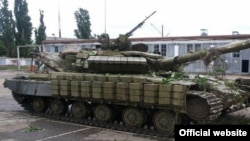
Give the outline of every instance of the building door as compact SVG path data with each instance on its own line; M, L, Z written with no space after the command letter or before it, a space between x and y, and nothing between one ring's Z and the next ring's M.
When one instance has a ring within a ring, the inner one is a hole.
M249 72L249 60L242 60L242 72Z

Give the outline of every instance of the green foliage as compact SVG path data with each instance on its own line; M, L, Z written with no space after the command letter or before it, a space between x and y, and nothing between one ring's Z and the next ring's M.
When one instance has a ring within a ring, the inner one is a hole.
M182 78L183 76L183 74L178 72L174 72L171 74L171 78L176 79Z
M181 78L183 78L183 74L178 72L173 72L170 77L162 79L161 85L162 84L169 84L170 81L177 80Z
M225 80L225 85L231 88L235 89L236 85L235 86L235 81L233 80Z
M146 75L150 77L154 77L161 76L163 74L165 74L165 71L161 70L156 72L154 71L152 71L148 74Z
M169 78L163 78L161 84L165 85L163 84L170 84L168 83L172 80Z
M214 65L213 63L213 68L211 70L210 75L219 77L223 78L225 75L226 71L229 67L227 63L226 63L224 58L222 57L218 57L215 61Z
M150 72L148 76L152 77L156 77L157 75L157 73L155 72Z
M10 57L14 57L16 56L15 41L15 22L13 19L12 11L10 10L8 10L8 0L2 0L0 11L0 31L1 39L0 37L1 42L0 47L0 53L1 57L3 55Z
M238 102L234 105L234 107L232 108L241 109L248 107L249 105L248 97L246 95L242 94L241 93L239 90L234 90L232 94L227 97L229 97L235 100L236 101Z
M215 71L218 73L225 74L225 70L221 67L223 66L218 66Z
M219 75L224 76L225 74L225 70L222 65L218 65L215 69L215 70L216 75Z
M6 54L6 49L1 39L0 42L0 56L5 56Z
M198 85L200 89L206 91L210 88L210 84L208 83L208 79L204 77L197 77L195 80L195 81Z
M235 85L235 81L233 80L226 80L225 83L225 85L231 88L232 90L232 94L230 96L237 100L237 102L238 102L236 106L239 107L241 107L245 108L245 104L243 104L247 101L248 103L248 97L246 95L242 94L240 89L237 89L239 88Z
M25 131L26 133L39 131L42 130L43 130L43 128L31 126L30 126L26 128Z
M14 71L18 70L17 66L9 65L0 65L0 70L16 70ZM20 69L23 70L27 70L28 66L20 66Z
M87 10L80 8L79 7L78 11L74 11L76 12L74 13L77 25L77 29L74 30L75 36L79 39L87 39L91 38L91 31L90 26L91 26L89 14Z
M28 5L26 1L27 0L15 0L14 11L15 16L16 20L16 26L17 32L15 38L16 36L16 44L19 45L31 44L32 42L31 38L32 34L32 29L33 29L30 16L28 14ZM24 57L28 57L29 55L29 49L27 48L22 48L24 49L20 50L20 56Z

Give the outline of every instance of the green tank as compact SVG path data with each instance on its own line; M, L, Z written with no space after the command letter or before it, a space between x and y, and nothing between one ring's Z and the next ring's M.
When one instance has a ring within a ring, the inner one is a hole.
M163 135L171 135L174 131L175 124L186 124L190 123L203 124L208 124L212 123L221 116L232 111L241 109L247 106L249 98L249 92L236 86L232 81L220 79L211 75L189 75L181 71L184 65L193 61L203 59L206 65L218 55L250 48L250 40L245 40L222 46L214 49L197 52L171 58L165 58L158 54L150 53L143 51L145 46L141 44L136 46L121 47L117 43L113 46L103 46L97 49L87 49L79 51L73 51L63 52L58 55L53 55L42 52L38 53L32 53L35 58L40 62L37 72L17 74L13 79L6 79L3 85L12 91L14 99L26 109L36 113L46 114L58 117L64 117L66 114L68 118L83 121L88 124L89 122L96 121L98 125L109 126L124 125L126 131L149 128L149 132L154 131ZM39 71L41 66L45 66L42 71ZM120 129L115 127L114 129Z

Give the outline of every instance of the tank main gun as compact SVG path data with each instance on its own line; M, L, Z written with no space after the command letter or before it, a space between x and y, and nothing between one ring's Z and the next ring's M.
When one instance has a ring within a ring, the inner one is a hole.
M174 57L171 61L171 59L163 59L160 61L160 66L163 68L169 68L169 66L179 65L185 63L191 62L197 60L203 60L205 65L207 65L221 55L224 54L232 52L234 52L250 48L250 40L248 39L249 40L239 41L238 41L221 46L217 48L211 48L189 54L188 54L181 56Z
M102 45L102 49L121 50L119 51L131 50L131 42L129 41L128 40L129 37L132 36L133 33L144 24L146 20L147 20L157 12L155 11L153 12L138 24L131 30L125 34L120 34L118 38L115 39L110 42L110 39L108 34L106 33L101 34L98 38L98 40Z
M183 55L170 58L159 57L155 57L156 55L153 56L156 58L148 57L146 57L148 53L144 53L136 51L129 51L123 52L123 55L126 56L141 56L143 53L147 60L147 61L150 66L152 70L157 70L174 71L178 70L179 67L188 63L198 60L203 60L205 65L207 65L221 55L224 54L232 52L234 52L250 48L250 39L246 40L240 41L238 41L221 46L217 48L211 48L202 50L198 52L190 53Z

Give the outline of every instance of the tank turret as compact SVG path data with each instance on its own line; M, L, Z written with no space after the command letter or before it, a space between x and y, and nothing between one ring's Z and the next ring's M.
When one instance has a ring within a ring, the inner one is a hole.
M205 65L207 65L213 60L220 55L245 49L250 48L250 40L245 40L243 41L239 41L224 45L217 48L211 48L202 50L198 52L190 53L180 56L170 58L166 58L158 54L151 53L131 50L132 51L124 51L102 50L83 50L78 52L76 51L63 52L57 56L53 54L48 54L44 53L34 54L42 63L53 70L61 72L65 71L82 72L94 72L118 73L146 73L154 71L176 71L181 70L178 68L185 66L185 64L198 60L203 60Z

